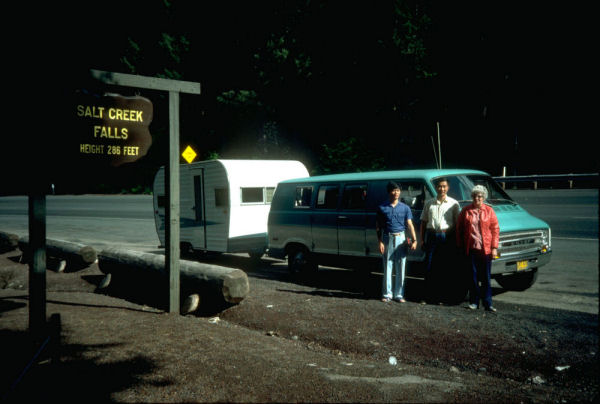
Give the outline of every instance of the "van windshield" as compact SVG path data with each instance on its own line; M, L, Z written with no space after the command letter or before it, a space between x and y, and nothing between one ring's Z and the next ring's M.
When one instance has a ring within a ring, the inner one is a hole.
M471 190L476 185L483 185L488 191L488 195L486 202L492 205L504 205L506 204L517 205L504 190L490 176L480 175L457 175L443 177L448 180L449 186L448 195L462 203L471 202ZM432 180L435 190L435 184L438 178Z

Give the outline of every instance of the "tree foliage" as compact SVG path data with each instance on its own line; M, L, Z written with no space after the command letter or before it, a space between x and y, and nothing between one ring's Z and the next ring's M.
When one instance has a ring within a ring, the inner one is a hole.
M438 74L433 72L428 64L429 54L426 44L427 34L432 22L431 18L426 12L423 2L411 2L400 0L394 0L394 21L392 35L392 41L408 65L413 69L414 77L418 79L425 79L434 77Z
M425 0L394 0L390 2L353 2L314 0L289 0L277 2L183 2L134 0L126 2L107 0L103 7L57 9L57 14L43 13L49 29L39 30L41 48L30 52L37 66L44 66L48 80L59 86L89 68L202 83L202 95L181 98L181 145L192 144L200 156L228 158L299 158L313 173L388 168L435 167L430 138L436 135L436 122L440 122L444 166L467 166L493 172L508 164L510 173L539 171L534 156L542 156L554 162L552 171L561 165L575 172L590 166L588 158L568 159L548 140L554 135L570 134L582 126L578 106L581 99L570 92L586 74L575 74L581 42L580 32L552 25L552 6L545 7L543 13L533 6L486 3L471 5ZM168 125L167 95L150 93L156 109L152 125L153 145L147 157L119 179L150 183L158 166L166 163ZM493 139L493 153L482 152L481 139ZM565 85L558 80L567 74L574 84ZM571 145L567 156L587 153L592 149L574 152ZM70 26L70 30L57 30L57 26ZM569 54L555 49L574 49Z
M364 142L354 137L342 140L331 146L323 143L318 166L316 172L322 174L328 174L350 172L363 172L380 170L385 168L383 157L378 157L376 153L366 147Z

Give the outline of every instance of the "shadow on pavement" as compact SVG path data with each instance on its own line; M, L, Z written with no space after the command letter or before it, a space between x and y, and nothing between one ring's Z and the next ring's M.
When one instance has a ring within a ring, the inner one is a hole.
M153 373L157 367L152 361L140 355L122 360L109 360L103 353L121 345L108 343L83 345L77 344L64 344L60 322L60 315L54 314L49 322L47 332L36 338L29 332L10 330L0 330L0 339L2 343L2 365L0 369L0 401L5 402L84 402L90 401L110 402L112 393L124 390L141 383L142 378ZM150 385L165 386L171 384L169 380L151 380Z

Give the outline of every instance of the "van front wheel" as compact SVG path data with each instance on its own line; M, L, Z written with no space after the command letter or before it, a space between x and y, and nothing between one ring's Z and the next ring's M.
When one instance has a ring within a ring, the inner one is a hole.
M515 291L523 291L531 287L535 282L537 278L537 268L535 268L530 271L522 273L517 273L506 276L497 276L495 279L502 287L508 290Z
M288 267L289 271L293 274L305 273L309 272L316 271L317 266L312 260L309 252L305 248L301 247L294 247L289 250L288 257Z

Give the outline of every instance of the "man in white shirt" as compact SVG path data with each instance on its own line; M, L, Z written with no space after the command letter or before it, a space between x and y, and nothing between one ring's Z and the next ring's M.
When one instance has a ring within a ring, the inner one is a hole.
M426 265L425 292L426 300L432 303L439 303L443 296L442 284L450 275L452 262L449 262L455 254L456 247L454 231L460 211L460 207L457 201L447 195L449 188L448 179L440 178L435 182L437 197L426 201L421 217L420 234L422 241L422 247L427 253Z

